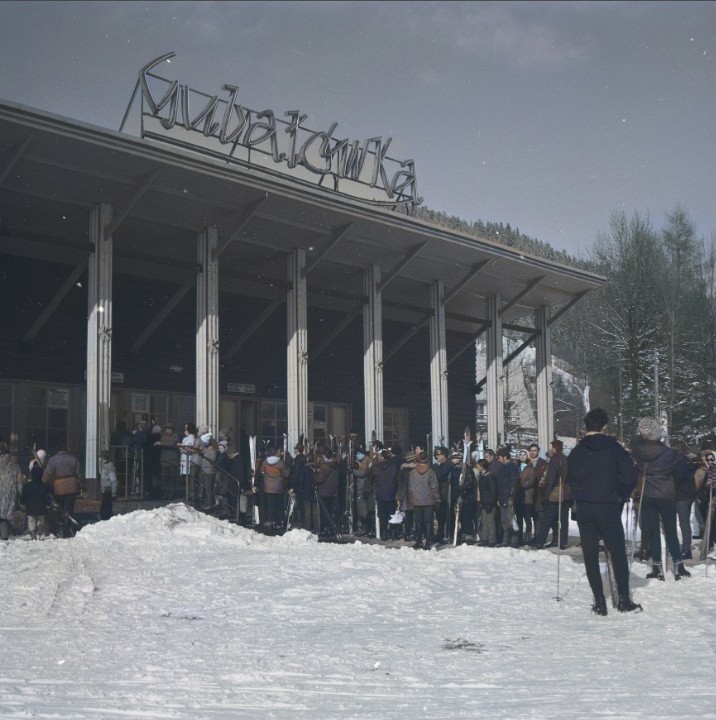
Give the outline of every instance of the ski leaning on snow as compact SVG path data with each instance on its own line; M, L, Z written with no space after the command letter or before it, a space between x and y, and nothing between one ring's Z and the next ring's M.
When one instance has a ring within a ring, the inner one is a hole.
M470 470L469 464L470 462L471 436L469 427L466 427L464 432L463 445L463 463L460 476L459 485L458 496L455 508L455 514L453 540L453 546L457 546L459 521L462 502L462 492L467 478L467 474Z
M289 495L289 499L287 511L286 515L285 532L287 532L291 529L292 525L292 521L295 510L296 504L296 500L295 496L292 491Z
M607 576L612 604L613 609L618 607L618 593L615 582L615 578L611 556L606 547L604 547L604 553L607 572Z

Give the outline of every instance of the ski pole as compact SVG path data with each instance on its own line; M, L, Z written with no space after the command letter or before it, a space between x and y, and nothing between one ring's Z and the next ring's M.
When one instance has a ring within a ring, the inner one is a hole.
M562 600L560 593L560 565L562 549L561 548L561 526L562 520L561 515L563 484L561 472L559 475L559 486L558 509L557 538L557 593L555 598L558 602Z

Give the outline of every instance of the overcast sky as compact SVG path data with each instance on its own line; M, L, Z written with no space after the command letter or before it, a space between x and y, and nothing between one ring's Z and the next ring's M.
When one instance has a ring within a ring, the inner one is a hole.
M169 51L178 55L162 73L209 93L220 93L224 82L240 86L239 102L254 109L272 109L279 116L296 108L309 115L306 125L318 131L337 121L340 138L392 137L391 156L414 159L424 205L468 219L508 223L524 233L580 256L586 253L615 210L648 214L657 229L677 203L687 208L700 236L716 233L716 3L712 2L471 2L215 2L1 2L0 7L0 98L118 130L141 65Z

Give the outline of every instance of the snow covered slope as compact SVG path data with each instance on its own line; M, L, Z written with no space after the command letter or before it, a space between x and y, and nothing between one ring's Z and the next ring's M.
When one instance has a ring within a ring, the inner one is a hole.
M320 719L523 718L716 718L716 694L712 680L715 656L716 568L694 567L690 581L645 581L646 566L636 564L631 586L645 613L599 617L590 613L591 597L581 561L565 555L560 560L560 602L556 601L557 556L550 552L462 547L426 552L361 544L347 545L319 544L306 531L293 531L282 538L269 538L195 512L181 504L151 511L140 511L86 527L72 540L0 542L0 718L233 720L237 718Z

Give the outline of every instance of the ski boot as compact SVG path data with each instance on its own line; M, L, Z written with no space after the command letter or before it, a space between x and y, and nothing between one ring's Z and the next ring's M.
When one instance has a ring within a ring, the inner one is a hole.
M592 612L598 615L603 616L607 616L607 609L606 600L604 594L594 598L594 603L592 607Z
M663 571L662 566L659 562L659 564L652 564L652 571L646 575L646 579L657 579L661 581L665 581L665 577Z
M617 608L618 611L623 613L628 612L642 612L643 609L641 605L635 603L628 597L620 597L618 601Z
M682 559L685 560L691 560L692 558L692 553L691 546L689 545L685 545L683 546L682 547Z
M685 568L683 562L679 562L681 563L676 564L674 571L675 580L677 581L683 578L687 578L691 577L691 573Z

